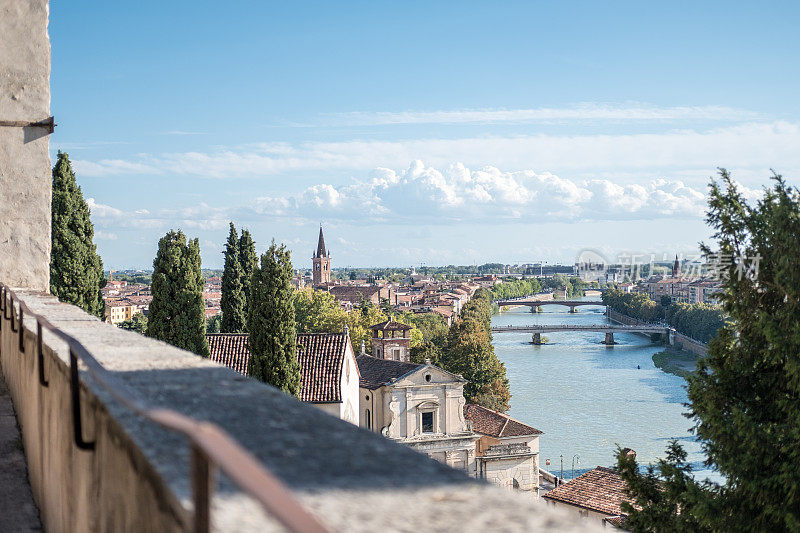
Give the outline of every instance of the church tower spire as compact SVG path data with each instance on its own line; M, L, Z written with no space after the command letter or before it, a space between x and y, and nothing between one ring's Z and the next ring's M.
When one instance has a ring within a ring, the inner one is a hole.
M680 276L680 264L677 254L676 256L673 264L672 273L672 278L676 278Z
M330 282L331 278L331 271L330 256L329 252L326 248L324 238L322 224L320 226L317 249L312 257L312 277L313 285L319 285Z

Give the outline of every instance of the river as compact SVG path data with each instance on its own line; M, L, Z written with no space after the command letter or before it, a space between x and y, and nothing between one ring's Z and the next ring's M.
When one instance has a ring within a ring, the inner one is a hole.
M575 476L597 466L614 466L616 444L634 449L640 464L648 464L663 456L669 440L678 439L687 451L696 477L717 480L719 475L705 468L700 447L689 432L692 422L683 416L687 399L684 379L664 372L653 366L652 355L661 349L644 336L633 334L614 334L617 345L610 347L601 344L604 334L591 332L559 332L544 334L550 340L546 346L530 345L531 333L498 333L493 336L495 352L506 367L512 395L509 415L544 432L540 439L540 467L560 475L562 454L566 479L571 477L573 455L580 456L575 468ZM577 308L579 313L571 314L565 306L544 306L542 313L532 314L527 307L511 308L492 317L492 326L539 324L608 324L603 307L586 306Z

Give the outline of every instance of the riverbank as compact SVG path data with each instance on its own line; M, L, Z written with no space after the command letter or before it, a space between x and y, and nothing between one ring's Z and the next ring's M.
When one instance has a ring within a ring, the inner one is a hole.
M653 355L652 359L655 366L665 372L679 376L685 379L695 371L698 359L698 355L692 352L684 350L679 350L672 348L668 348Z

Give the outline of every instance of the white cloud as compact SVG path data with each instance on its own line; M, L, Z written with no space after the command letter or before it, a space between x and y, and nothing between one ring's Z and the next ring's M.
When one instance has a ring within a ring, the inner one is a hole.
M85 201L90 210L91 215L93 219L100 218L102 219L122 217L123 211L104 204L97 203L94 198L89 198Z
M575 106L562 108L506 109L477 109L389 112L355 112L331 114L323 117L323 122L335 125L362 126L412 124L473 124L551 122L597 120L606 121L656 121L701 120L723 121L734 120L751 120L757 118L757 114L749 111L720 106L691 106L661 107L644 104L633 104L624 106L583 103Z
M97 240L101 240L112 241L119 239L118 238L117 234L100 230L97 230L94 235Z
M491 166L473 171L458 162L441 171L415 159L404 172L380 167L371 173L371 180L337 187L330 184L314 185L295 195L277 198L269 197L257 199L253 210L256 215L291 216L309 220L330 219L402 223L406 222L425 223L464 221L490 223L522 219L545 218L549 221L653 219L667 217L700 218L705 210L705 192L676 180L652 179L642 185L621 185L608 180L577 180L562 178L550 173L538 173L530 171L505 172Z
M725 166L750 175L761 175L770 166L789 172L800 169L800 124L781 121L770 123L749 123L705 130L685 130L648 133L609 135L542 135L507 137L474 137L454 139L420 139L389 141L357 140L336 142L264 143L204 152L184 152L141 156L135 161L117 160L75 161L79 175L104 176L127 174L194 176L209 178L239 178L270 177L285 173L351 171L364 173L379 167L399 168L416 159L421 159L438 168L446 168L453 160L478 169L488 164L511 168L534 168L589 177L598 175L629 176L629 181L639 181L643 176L659 174L695 176L704 183L716 166ZM430 174L424 179L441 194L448 195L447 190L435 186L436 174ZM385 180L391 178L377 170L372 179ZM484 194L478 186L473 192L478 198Z

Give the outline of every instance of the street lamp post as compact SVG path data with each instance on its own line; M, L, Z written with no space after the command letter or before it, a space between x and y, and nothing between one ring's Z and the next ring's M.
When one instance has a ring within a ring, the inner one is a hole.
M572 479L574 479L574 469L576 461L577 458L577 462L579 466L580 464L580 458L578 454L576 454L573 456L572 463Z

